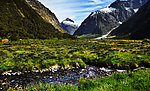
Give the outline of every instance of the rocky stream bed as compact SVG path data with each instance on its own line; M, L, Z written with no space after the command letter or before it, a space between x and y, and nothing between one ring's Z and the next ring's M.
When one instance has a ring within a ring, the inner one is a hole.
M16 88L20 86L23 87L30 85L34 85L39 83L46 84L44 83L59 84L72 84L77 85L79 82L80 78L89 78L93 79L95 78L109 76L117 72L127 72L127 70L110 69L102 67L101 68L99 67L89 66L83 69L76 68L72 69L66 69L62 70L62 69L55 72L53 71L47 71L41 72L40 70L36 70L33 72L24 72L26 73L18 72L11 72L11 71L0 74L0 90L6 90L10 87Z

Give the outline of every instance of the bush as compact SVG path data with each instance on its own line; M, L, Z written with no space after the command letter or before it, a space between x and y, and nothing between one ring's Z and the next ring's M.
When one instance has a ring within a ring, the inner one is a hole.
M144 39L142 43L150 43L150 39Z

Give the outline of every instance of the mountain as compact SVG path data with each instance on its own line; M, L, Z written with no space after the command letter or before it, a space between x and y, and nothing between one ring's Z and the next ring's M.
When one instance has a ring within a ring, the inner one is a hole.
M117 0L105 8L91 13L82 23L80 27L79 26L78 30L73 34L79 36L81 35L90 34L98 34L103 35L107 33L112 29L119 26L123 22L134 14L136 13L139 8L143 5L144 5L147 0Z
M118 38L131 39L143 39L147 38L150 39L150 1L148 1L144 6L140 8L138 12L126 21L116 29L111 32L111 35L114 35L118 37Z
M54 13L53 13L47 8L37 0L24 0L40 15L46 22L47 22L51 23L53 26L61 32L64 33L66 33L66 31L64 31L59 22L57 18Z
M59 32L53 25L47 22L45 22L41 16L33 9L27 4L25 0L1 0L0 3L0 37L4 38L8 38L12 40L28 38L36 39L35 38L43 39L58 38L71 38L73 37L68 34Z
M67 18L61 22L61 25L65 31L67 31L68 34L73 35L76 30L77 30L79 26L76 22L75 24L74 21L68 18Z

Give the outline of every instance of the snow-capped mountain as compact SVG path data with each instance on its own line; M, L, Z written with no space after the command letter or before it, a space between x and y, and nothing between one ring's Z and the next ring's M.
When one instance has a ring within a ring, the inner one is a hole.
M97 34L104 35L114 28L117 27L130 17L137 12L140 7L145 4L148 0L117 0L105 8L91 13L82 23L80 27L79 26L78 30L73 34L79 36L81 35L90 34Z
M76 30L77 30L79 26L76 22L75 24L74 21L68 18L67 18L61 22L61 26L62 26L64 30L66 30L68 34L73 35Z
M113 36L117 36L117 38L130 39L141 39L139 40L147 38L150 39L150 0L142 7L141 7L137 13L131 17L121 25L110 33Z

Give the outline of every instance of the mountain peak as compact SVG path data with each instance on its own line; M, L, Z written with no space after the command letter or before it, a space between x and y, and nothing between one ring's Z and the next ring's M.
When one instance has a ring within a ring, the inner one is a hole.
M73 19L67 18L61 22L61 25L66 32L71 35L73 35L76 30L78 29L79 25L72 20Z
M139 40L147 38L148 40L150 37L150 30L149 32L150 26L149 27L150 21L150 6L149 8L150 4L150 1L149 1L142 7L141 7L137 13L131 17L125 22L117 28L111 32L112 37L113 36L117 36L117 38L128 39Z
M97 34L104 35L114 28L118 27L120 24L137 12L138 9L143 5L144 5L147 0L117 0L115 1L106 7L100 10L98 10L94 12L91 13L82 23L78 29L74 34L74 35L81 36L79 35L92 34Z
M68 18L67 18L63 21L69 21L74 23L74 21L72 19Z

